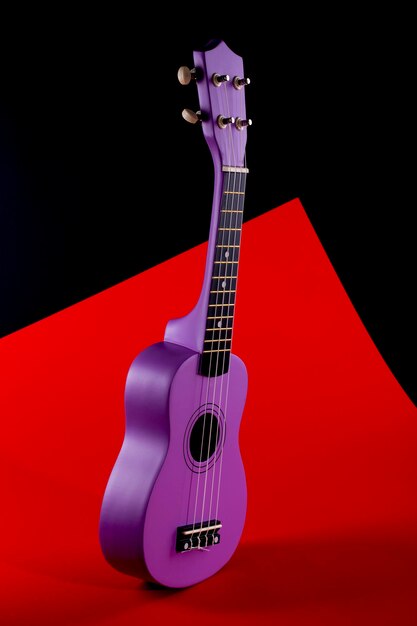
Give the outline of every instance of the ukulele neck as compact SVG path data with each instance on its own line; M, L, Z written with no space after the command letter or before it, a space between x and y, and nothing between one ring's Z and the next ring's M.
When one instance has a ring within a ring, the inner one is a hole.
M207 313L205 322L203 346L200 361L200 374L211 377L226 373L229 367L235 311L238 273L243 218L243 214L247 169L234 167L223 167L223 184L220 204L217 208L217 227L209 243L212 261L210 279L205 286L207 291L203 299L207 301Z
M204 279L199 299L193 310L184 317L168 321L165 333L165 341L183 345L201 354L199 372L206 376L213 376L228 372L233 332L240 250L247 168L222 166L220 161L215 166L215 182L212 213Z
M182 67L179 76L181 84L196 83L201 111L196 113L184 109L183 116L186 121L200 124L213 160L215 175L213 205L205 273L201 295L194 309L183 318L172 320L168 323L165 334L165 341L183 345L200 354L199 373L204 376L217 376L228 372L233 331L246 175L245 158L247 131L252 121L246 117L245 88L251 81L245 77L242 58L229 49L224 42L212 40L203 50L194 51L195 70Z

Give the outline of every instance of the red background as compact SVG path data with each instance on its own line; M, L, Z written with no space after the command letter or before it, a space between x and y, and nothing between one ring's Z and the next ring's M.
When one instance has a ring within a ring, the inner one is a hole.
M123 437L123 390L126 373L135 355L149 344L161 340L167 319L185 314L197 300L205 259L204 244L2 340L0 408L2 417L1 457L1 493L0 618L4 624L137 624L151 618L155 623L248 624L392 625L417 625L417 411L387 368L353 308L298 201L293 201L245 224L234 350L246 362L249 373L249 393L241 430L241 446L247 473L250 505L243 540L231 562L215 577L193 588L175 592L155 588L111 570L100 554L97 531L101 497Z

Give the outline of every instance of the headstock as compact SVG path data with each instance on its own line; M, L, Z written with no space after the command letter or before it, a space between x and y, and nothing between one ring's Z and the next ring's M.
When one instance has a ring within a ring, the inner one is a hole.
M189 109L184 109L183 114L184 119L191 123L201 122L203 132L214 159L220 158L222 166L244 167L247 129L253 123L246 117L245 96L245 87L251 82L244 75L242 58L233 53L224 42L214 41L206 49L194 52L194 58L195 68L181 67L178 72L178 81L185 86L195 81L198 90L200 111L194 112Z

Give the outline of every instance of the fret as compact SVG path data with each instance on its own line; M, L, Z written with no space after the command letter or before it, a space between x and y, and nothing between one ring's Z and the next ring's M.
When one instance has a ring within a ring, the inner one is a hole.
M233 326L225 326L220 330L227 331L231 331L233 330ZM209 337L212 336L207 333L211 330L215 330L214 328L210 328L208 332L206 333L205 338L211 338Z
M210 328L206 328L206 330L222 333L220 332L226 332L230 330L231 332L232 328L233 327L222 327L214 326Z
M206 328L207 331L211 331L222 332L232 330L232 327L228 327L222 328L224 327L218 328L220 327L216 327L212 328Z
M203 350L203 353L207 353L224 352L229 352L230 350L230 348L225 348L227 349L210 350Z
M221 318L223 318L227 315L231 315L235 312L232 310L226 310L228 311L224 311L224 316L221 312L220 316L218 314L217 317L223 317ZM221 310L222 311L223 311L223 308L234 306L235 305L225 305L225 307L223 307L222 308L220 304L218 305L208 305L210 306L221 307ZM218 311L212 311L212 310L208 312L211 313L218 313Z
M224 307L235 306L235 303L209 303L208 307Z
M219 234L218 245L228 245L228 244L236 246L240 246L240 238L241 224L229 224L225 222L221 222L219 226ZM223 231L233 231L233 234L229 233L225 235ZM229 241L225 240L225 236L229 237L230 239Z
M219 316L216 317L222 317L220 318L224 319L226 315L230 315L234 313L234 311L232 310L226 310L228 311L224 311L224 315L222 314ZM216 311L209 311L209 313L216 313Z
M209 307L219 307L220 311L217 309L216 311L212 310L208 310L210 314L220 313L220 317L224 318L227 315L231 315L235 312L234 311L231 307L229 310L229 307L235 306L233 305L225 305L223 308L221 304L217 305L209 305ZM219 315L216 316L219 317Z
M210 322L209 326L216 327L220 328L219 324L220 322L221 328L229 328L229 322L233 322L233 316L234 311L227 311L227 313L222 312L219 316L215 311L209 311L210 315L207 316L207 318ZM222 325L226 323L226 326Z
M226 315L224 316L222 315L218 316L208 316L207 319L229 319L227 318L233 319L234 316L232 315Z
M224 219L229 219L235 221L241 221L243 218L243 210L241 210L239 204L233 203L226 203L221 208L220 214L221 213L220 217Z
M231 348L232 344L232 338L230 337L217 337L213 336L212 338L206 339L204 340L205 346L204 344L203 349L206 348ZM207 344L211 344L212 345L207 345Z
M242 224L238 223L227 223L226 221L222 221L219 225L219 235L218 244L227 247L228 245L240 247L240 241L242 226ZM227 233L223 231L231 231Z
M208 338L204 340L205 345L206 344L213 344L210 346L203 346L207 348L212 347L210 348L217 347L231 347L232 337L225 337L213 336L210 338Z
M232 345L232 340L231 338L227 339L228 340L213 338L215 339L206 340L203 349L225 348L227 348L231 349Z
M240 239L241 235L236 232L232 235L223 233L219 236L219 240L216 246L215 251L216 259L233 260L239 258L240 248ZM228 230L225 226L224 230Z
M228 222L227 220L222 219L219 224L219 233L217 243L220 245L235 245L240 246L240 233L242 225L241 223ZM222 231L230 231L228 230L235 231L226 234ZM229 237L229 241L226 239L225 241L225 237Z
M236 276L238 268L224 267L216 267L216 266L237 264L239 263L238 252L233 250L227 257L228 263L224 262L220 262L224 259L224 254L220 255L216 255L214 262L214 269L219 269L217 270L223 271L227 278L230 278L227 275L229 269L236 272ZM221 256L221 258L217 257Z
M227 290L225 286L224 289L213 289L211 293L236 293L236 289L232 290L232 287L236 287L236 285L227 285L228 289ZM213 303L214 302L210 302L209 306L211 306ZM216 287L216 285L212 285L212 287ZM223 302L223 304L226 304L226 302ZM219 304L221 304L220 301Z
M220 338L217 338L213 339L207 339L203 341L206 343L223 342L228 342L233 340L230 338L223 338L225 339Z
M229 194L244 195L245 192L241 191L235 191L227 190L223 192L225 194Z
M231 271L235 271L239 268L226 267L222 267L218 264L217 263L214 267L215 271L216 269L221 272L225 272L226 274L225 276L217 276L217 274L213 274L212 279L213 280L218 280L222 282L216 286L220 286L225 287L228 285L222 283L226 283L227 280L238 280L235 278L230 277L232 276L227 276L227 269L231 269ZM235 264L237 265L237 261Z

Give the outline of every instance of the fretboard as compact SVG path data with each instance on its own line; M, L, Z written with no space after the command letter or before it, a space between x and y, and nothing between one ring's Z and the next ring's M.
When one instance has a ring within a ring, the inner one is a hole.
M203 351L200 360L200 374L204 376L217 376L226 373L229 368L235 310L238 270L246 179L246 169L236 167L236 171L228 171L224 172L223 190L218 225L214 258L211 281Z

